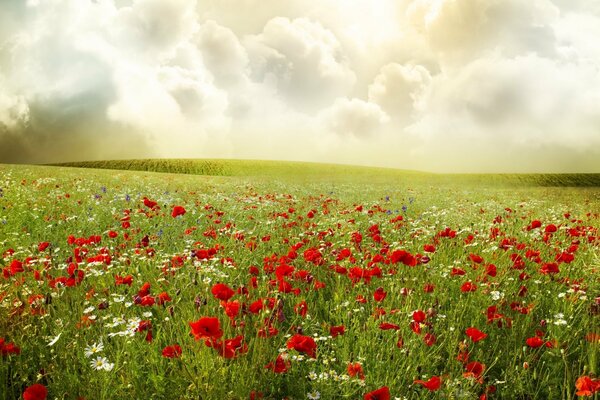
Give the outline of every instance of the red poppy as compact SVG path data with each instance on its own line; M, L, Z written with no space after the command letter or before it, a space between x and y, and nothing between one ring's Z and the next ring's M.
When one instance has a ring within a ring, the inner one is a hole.
M465 333L468 335L473 342L477 342L486 338L488 335L474 327L469 327L471 328L467 328Z
M593 396L595 393L600 391L600 379L594 379L588 376L582 376L577 379L575 386L577 390L576 395L579 396Z
M222 301L228 301L235 293L228 285L221 283L217 283L211 288L211 292L216 299L218 299Z
M379 329L384 330L399 330L400 328L400 326L392 323L384 322L379 325Z
M419 323L424 322L426 318L426 316L425 312L421 310L416 310L418 311L414 311L412 315L413 321Z
M401 262L406 265L409 266L416 266L417 264L417 260L413 255L408 252L404 250L396 250L391 254L390 261L395 264Z
M481 376L485 370L485 365L476 361L475 361L468 363L465 367L465 372L463 374L464 377L469 378L473 378L477 380L480 380Z
M184 215L186 212L185 208L181 206L174 206L171 214L173 218L177 217L178 216Z
M44 400L47 398L48 390L44 385L36 383L32 385L25 389L23 393L23 400Z
M436 247L434 245L430 244L425 244L424 247L424 251L430 253L434 253L436 251Z
M197 321L188 323L191 329L191 332L194 336L195 340L206 339L217 339L221 337L223 333L220 327L220 323L218 318L214 317L202 317Z
M157 206L157 202L151 200L146 197L144 197L143 200L144 205L149 208L152 209L153 209Z
M49 242L42 242L38 244L38 251L41 252L42 252L48 248L50 244Z
M421 380L415 380L414 382L415 384L419 384L421 385L430 391L434 391L438 390L441 386L441 378L437 376L432 376L429 380L425 381Z
M556 225L552 224L550 224L545 227L545 233L553 233L557 231L557 229Z
M366 379L365 378L361 363L357 362L353 363L351 361L348 365L347 370L348 374L351 378L356 377L360 378L362 380Z
M162 352L162 356L166 358L178 358L182 355L182 350L180 346L176 344L173 345L165 347Z
M228 359L233 358L248 351L248 345L243 342L245 336L239 335L233 339L229 339L222 341L217 341L212 343L211 346L223 357Z
M345 327L344 325L340 325L338 326L331 326L330 329L330 335L335 338L336 337L342 335L344 335L345 331Z
M469 258L475 263L479 264L483 262L483 258L479 255L471 253L470 255L469 253Z
M467 282L465 282L461 287L461 292L474 292L477 290L477 286L473 283L469 281Z
M13 342L5 343L5 339L4 338L0 338L0 355L4 356L11 355L19 355L21 351L19 347L14 344Z
M426 333L424 337L424 343L428 346L432 346L436 343L437 339L436 336L430 333Z
M290 349L295 349L295 350L306 354L312 358L316 358L316 351L317 347L316 343L312 337L299 334L296 334L290 338L287 343L287 348Z
M378 287L375 291L373 296L375 301L380 302L384 300L387 295L387 294L382 287Z
M544 343L544 342L540 337L536 336L526 339L526 345L532 348L537 348L541 347Z
M271 370L275 373L279 374L284 373L288 371L291 365L291 364L287 359L286 355L282 354L279 354L276 359L275 362L271 362L265 366L265 368Z
M364 395L364 400L389 400L390 398L390 392L388 386L383 387L368 393Z
M545 275L550 274L556 274L560 272L557 263L544 263L540 269L539 271L540 273Z

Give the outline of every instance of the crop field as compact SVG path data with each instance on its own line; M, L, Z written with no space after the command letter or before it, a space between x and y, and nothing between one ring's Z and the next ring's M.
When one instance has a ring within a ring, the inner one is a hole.
M598 399L600 391L600 175L437 175L403 171L293 163L149 160L80 165L93 168L0 165L0 399L218 399Z

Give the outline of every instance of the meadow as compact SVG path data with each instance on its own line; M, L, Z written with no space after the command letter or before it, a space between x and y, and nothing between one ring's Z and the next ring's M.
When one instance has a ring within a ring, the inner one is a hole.
M0 165L0 399L566 399L599 397L600 301L600 175L440 175L385 169L278 162L144 160L48 166Z

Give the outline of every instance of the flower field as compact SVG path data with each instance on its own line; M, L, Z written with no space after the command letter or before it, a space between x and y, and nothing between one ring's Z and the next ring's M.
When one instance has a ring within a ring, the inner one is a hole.
M552 399L599 398L600 389L600 190L596 188L513 186L440 180L434 186L421 176L334 180L263 179L246 176L218 177L69 168L0 165L0 399Z

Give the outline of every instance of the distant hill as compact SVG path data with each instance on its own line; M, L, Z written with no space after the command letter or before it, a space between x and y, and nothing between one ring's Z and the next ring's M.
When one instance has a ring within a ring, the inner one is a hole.
M600 174L575 174L571 173L561 174L439 174L397 169L303 162L212 159L141 159L139 160L116 160L77 162L50 164L54 166L141 171L216 176L257 177L299 180L319 180L380 182L387 181L391 184L397 179L419 183L427 182L433 185L457 184L474 185L558 187L600 187Z

